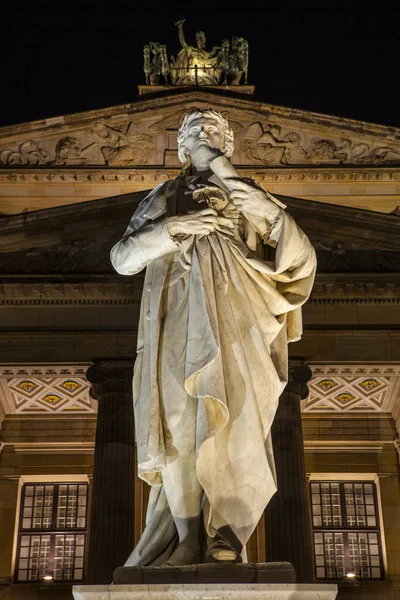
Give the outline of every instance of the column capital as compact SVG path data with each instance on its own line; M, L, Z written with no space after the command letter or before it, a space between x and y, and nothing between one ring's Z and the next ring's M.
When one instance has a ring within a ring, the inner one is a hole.
M92 384L90 390L90 396L98 401L101 396L110 393L123 393L132 394L132 389L133 367L134 361L127 359L95 359L86 372L86 378Z
M306 363L304 359L299 358L297 359L289 359L288 370L289 379L284 391L285 392L291 392L297 394L302 399L307 398L309 392L307 384L312 376L312 371Z

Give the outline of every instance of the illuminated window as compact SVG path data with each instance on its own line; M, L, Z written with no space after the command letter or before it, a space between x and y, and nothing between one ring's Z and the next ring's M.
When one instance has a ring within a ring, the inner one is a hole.
M83 483L35 484L24 484L22 491L15 578L17 582L25 582L40 581L47 577L52 578L56 581L81 581L83 577L87 513L87 503L88 485Z
M311 497L315 567L317 579L342 579L349 573L354 573L359 579L380 579L384 577L376 492L375 484L371 482L322 482L312 481L311 486Z

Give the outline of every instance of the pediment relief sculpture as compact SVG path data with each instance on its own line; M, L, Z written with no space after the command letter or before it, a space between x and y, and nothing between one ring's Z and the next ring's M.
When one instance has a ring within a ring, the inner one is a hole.
M192 102L187 100L178 107L162 105L150 115L146 108L136 113L134 119L125 114L106 118L99 115L96 119L83 117L78 127L67 123L56 133L52 127L35 129L27 123L25 138L22 127L0 139L0 167L78 167L95 166L115 168L138 167L145 165L164 166L175 166L173 162L165 162L165 151L176 154L175 134ZM213 106L230 122L234 134L236 147L232 160L235 165L295 166L300 165L400 165L400 143L385 127L378 134L373 132L361 133L356 124L348 122L344 128L333 116L331 126L311 124L311 117L307 112L302 119L295 115L282 117L270 110L268 104L260 111L249 110L237 105L228 106L214 102ZM263 120L256 119L261 112Z
M99 122L87 133L95 139L97 144L100 146L105 162L109 166L125 166L146 164L149 160L154 143L154 138L150 135L138 132L136 127L132 122L125 128L118 129L110 127L103 123Z
M34 140L28 139L17 146L0 150L0 164L9 166L20 165L34 165L47 164L50 158L49 153L44 148L39 146Z
M16 145L10 145L0 150L0 166L33 166L40 165L45 166L104 165L112 167L140 166L149 163L154 146L154 136L140 131L135 123L131 121L126 124L110 126L102 121L98 121L91 128L58 138L46 139L39 141L29 139Z
M336 139L320 138L307 132L294 131L275 123L262 124L257 122L250 125L245 133L242 148L246 157L250 160L255 160L262 164L281 165L316 164L378 164L382 163L391 164L400 164L400 147L396 148L385 145L378 145L356 141L346 138Z

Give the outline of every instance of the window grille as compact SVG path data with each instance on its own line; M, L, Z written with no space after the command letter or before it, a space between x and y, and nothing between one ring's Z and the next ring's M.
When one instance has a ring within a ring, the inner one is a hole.
M86 534L88 486L81 483L49 484L25 484L22 491L15 578L17 582L28 582L39 581L47 577L51 577L56 581L82 581L84 573L84 561Z
M383 579L384 575L379 525L377 498L375 484L371 482L316 482L311 482L311 498L315 570L317 579L342 579L349 573L354 573L359 579Z

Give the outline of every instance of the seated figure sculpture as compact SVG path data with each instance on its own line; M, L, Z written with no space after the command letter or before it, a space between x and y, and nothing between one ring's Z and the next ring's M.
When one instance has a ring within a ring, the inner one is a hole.
M138 544L126 562L127 566L195 564L201 562L233 562L245 559L245 546L276 489L276 479L270 430L280 396L288 380L287 344L301 337L301 307L310 295L316 268L315 253L307 237L284 210L285 206L254 181L240 177L228 159L233 153L233 133L223 116L212 110L193 109L185 118L178 134L178 151L183 168L180 176L157 187L140 203L124 235L111 251L112 265L122 275L133 275L147 267L142 300L133 388L139 476L151 485L146 527Z

